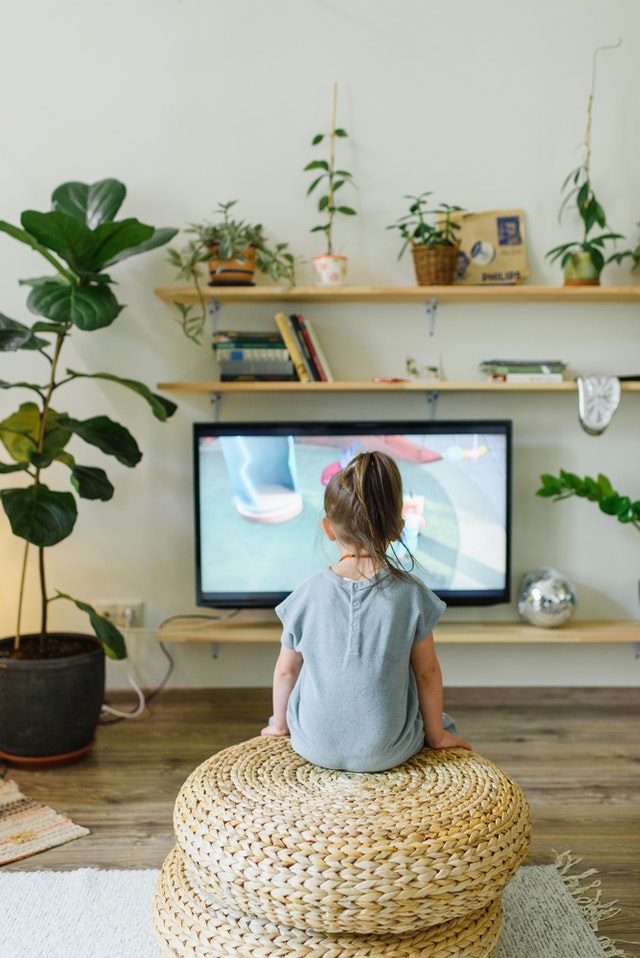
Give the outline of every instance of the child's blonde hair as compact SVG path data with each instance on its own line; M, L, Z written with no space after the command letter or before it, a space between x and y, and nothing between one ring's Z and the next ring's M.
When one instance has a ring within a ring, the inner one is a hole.
M404 577L409 574L399 566L395 556L387 554L390 543L400 540L405 525L402 517L403 499L402 479L395 461L383 452L366 452L358 454L346 467L331 478L325 490L324 505L326 516L340 539L361 554L369 555L379 565L385 567L395 575Z

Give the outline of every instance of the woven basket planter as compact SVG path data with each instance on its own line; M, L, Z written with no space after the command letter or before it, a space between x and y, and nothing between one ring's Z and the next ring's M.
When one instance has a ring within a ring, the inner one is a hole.
M478 912L427 929L404 935L366 935L330 934L297 929L277 924L224 907L195 887L177 847L166 860L157 883L153 903L153 923L157 940L164 958L192 958L199 955L208 958L326 958L464 958L490 958L497 944L501 929L502 911L499 897Z
M443 246L427 247L423 245L415 245L411 247L416 275L417 285L451 285L455 277L459 251L459 246Z
M197 768L183 785L176 803L174 821L178 850L194 886L221 906L283 926L332 934L408 934L483 910L495 901L524 858L530 842L530 815L522 790L491 762L467 750L422 751L402 766L376 774L331 771L309 764L292 750L287 739L258 738L222 751Z

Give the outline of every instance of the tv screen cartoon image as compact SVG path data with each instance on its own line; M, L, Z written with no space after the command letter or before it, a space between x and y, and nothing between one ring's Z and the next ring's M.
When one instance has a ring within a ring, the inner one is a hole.
M473 423L196 424L194 435L195 457L197 604L211 606L274 606L301 581L335 560L335 549L320 530L325 486L334 473L345 466L359 451L383 450L392 456L398 464L403 480L405 529L401 541L391 545L405 568L412 568L409 552L415 559L413 571L450 604L486 604L509 600L510 474L510 423L502 420Z

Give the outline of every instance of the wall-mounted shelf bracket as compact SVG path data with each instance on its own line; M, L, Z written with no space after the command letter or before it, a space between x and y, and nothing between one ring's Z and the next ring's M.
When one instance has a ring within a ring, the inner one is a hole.
M214 660L219 658L220 650L220 642L211 642L210 645L211 656Z
M218 331L218 327L221 310L221 305L220 301L214 298L210 298L207 302L207 314L211 325L212 333L215 335Z
M210 399L214 421L219 423L223 401L223 394L219 392L210 392Z
M439 393L437 390L429 390L426 394L427 407L430 419L435 420L436 416Z
M425 303L426 314L428 325L428 331L430 336L433 336L435 331L435 323L438 305L438 297L433 297Z

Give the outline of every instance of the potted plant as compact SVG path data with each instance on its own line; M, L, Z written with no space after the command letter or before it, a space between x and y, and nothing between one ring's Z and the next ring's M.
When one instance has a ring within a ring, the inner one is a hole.
M185 336L200 344L207 313L206 302L208 297L202 286L201 268L203 263L209 263L209 286L234 286L253 285L256 270L268 275L274 283L282 283L289 288L296 285L296 257L290 252L288 243L271 244L266 240L263 226L233 217L230 212L238 200L218 204L215 214L222 218L216 222L192 223L183 231L193 237L181 248L168 248L169 261L177 269L177 278L195 286L198 299L197 306L174 302Z
M564 285L599 285L601 273L605 265L615 259L616 255L605 256L606 245L623 238L622 234L612 232L608 226L605 212L595 194L591 179L591 145L592 111L596 73L596 57L601 50L615 47L600 47L594 52L591 90L588 102L587 121L583 162L568 174L562 185L563 196L558 215L559 223L568 206L574 201L582 226L581 239L553 247L546 254L551 263L559 260L563 269ZM596 227L603 231L594 235Z
M313 137L311 145L316 146L328 139L329 147L328 159L313 160L304 167L304 172L313 172L314 178L307 190L307 197L319 189L317 208L324 218L324 222L312 228L311 233L324 232L326 239L326 253L311 258L318 282L325 285L339 285L346 280L347 257L334 253L333 230L335 215L355 216L356 212L352 207L336 203L336 193L347 183L353 184L352 174L345 170L336 168L335 152L336 140L347 138L348 134L343 128L336 126L337 101L337 85L334 85L331 127L329 134L319 133Z
M545 498L551 498L556 502L575 496L597 503L601 512L616 518L619 522L633 526L640 531L640 500L632 501L630 497L618 493L607 476L599 474L596 480L588 476L582 478L571 472L560 470L559 475L542 474L540 478L542 485L535 495Z
M398 257L399 260L410 245L412 253L418 285L451 285L454 279L459 255L459 241L458 234L461 227L459 214L465 211L459 206L442 203L432 208L430 199L432 192L428 191L417 195L404 195L410 202L408 213L386 228L399 230L403 241Z
M70 336L111 326L123 308L112 291L111 269L126 258L162 246L175 235L176 229L156 229L133 218L115 219L126 195L125 185L112 178L91 184L68 182L54 190L50 212L27 210L21 215L21 228L0 220L0 231L38 252L55 271L55 275L20 281L30 288L26 305L37 318L30 327L0 314L0 350L15 353L18 372L13 382L0 381L0 389L26 391L28 398L0 423L0 440L9 460L0 464L0 472L12 482L0 490L0 498L13 535L25 541L18 588L15 635L0 641L0 756L25 764L60 761L82 755L91 746L104 692L104 655L120 659L127 655L123 635L89 604L62 591L51 592L46 576L46 551L71 535L77 516L76 497L108 501L115 491L104 469L83 464L72 449L77 439L132 468L142 459L137 443L126 427L101 414L86 418L81 395L78 414L63 411L59 404L63 394L90 378L120 385L146 400L157 419L164 421L175 412L175 404L149 390L144 384L106 371L86 372L63 367L63 349ZM96 637L49 631L48 616L52 603L67 600L87 615ZM37 633L22 634L27 563L35 551L40 597L40 625ZM67 469L71 489L54 489L44 480L48 469L54 479ZM25 380L34 362L37 354L43 361L44 373L37 381Z

